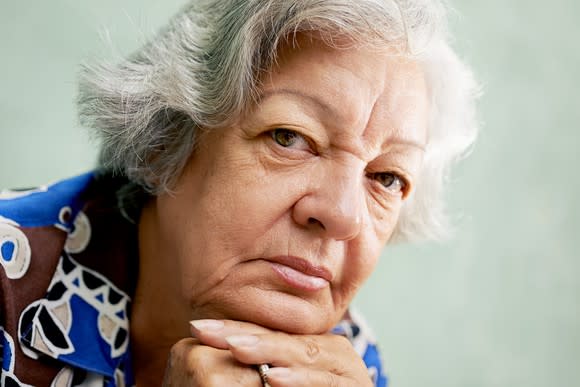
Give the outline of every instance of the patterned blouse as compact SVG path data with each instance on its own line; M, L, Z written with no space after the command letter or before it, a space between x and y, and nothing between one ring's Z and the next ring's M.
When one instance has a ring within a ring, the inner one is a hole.
M135 288L138 261L137 252L137 226L120 208L117 192L127 183L125 179L88 173L51 185L25 191L4 191L0 193L0 336L1 386L46 386L57 387L80 386L131 386L135 384L132 370L129 340L129 325L131 298ZM345 319L334 329L334 333L346 335L363 359L376 386L383 387L387 385L376 345L364 323L351 312L349 319Z

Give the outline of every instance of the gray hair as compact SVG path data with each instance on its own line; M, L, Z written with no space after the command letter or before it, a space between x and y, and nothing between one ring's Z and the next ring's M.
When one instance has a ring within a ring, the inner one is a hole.
M301 32L313 32L331 46L339 46L337 37L346 37L352 44L376 47L398 47L402 54L412 56L423 65L430 93L431 109L424 166L413 193L405 202L400 219L392 239L400 240L433 239L443 236L448 228L442 197L445 181L451 165L465 154L475 140L477 129L474 111L474 103L477 86L469 70L447 44L446 8L441 2L434 0L196 0L187 5L171 22L168 27L135 54L115 64L102 63L81 68L79 103L81 123L94 129L101 142L100 167L125 176L153 195L169 191L195 148L202 132L229 125L245 112L258 95L260 76L274 65L279 43Z

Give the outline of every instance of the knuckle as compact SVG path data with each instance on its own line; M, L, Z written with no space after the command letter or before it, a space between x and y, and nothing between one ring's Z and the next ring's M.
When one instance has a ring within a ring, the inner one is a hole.
M310 338L306 338L304 341L305 349L305 353L307 358L310 362L314 362L317 361L320 355L321 349L319 345L315 340Z
M179 341L171 347L168 358L168 367L177 367L187 374L193 374L193 370L209 365L211 357L207 355L208 347L197 345L196 339L186 338Z
M341 376L341 377L346 375L347 373L346 371L341 368L339 368L335 367L330 370L331 373L335 375Z
M188 338L186 338L179 341L171 347L169 355L169 358L174 360L179 359L184 357L185 355L190 349L192 345L192 339Z

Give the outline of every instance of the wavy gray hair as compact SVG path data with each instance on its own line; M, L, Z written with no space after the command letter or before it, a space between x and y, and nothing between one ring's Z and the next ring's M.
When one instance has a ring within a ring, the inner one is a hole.
M248 109L257 96L260 76L274 65L279 44L301 32L313 32L331 46L337 46L337 37L346 38L354 44L380 48L396 47L422 64L426 75L431 101L429 136L423 168L414 192L406 201L393 239L401 240L432 239L444 236L448 228L442 197L444 185L450 166L467 152L474 141L477 133L474 106L477 88L470 71L458 58L446 42L446 9L443 3L433 0L196 0L187 5L158 36L132 56L116 64L85 65L81 72L78 104L82 123L94 129L101 143L100 167L123 175L153 195L170 190L196 146L202 132L230 124Z

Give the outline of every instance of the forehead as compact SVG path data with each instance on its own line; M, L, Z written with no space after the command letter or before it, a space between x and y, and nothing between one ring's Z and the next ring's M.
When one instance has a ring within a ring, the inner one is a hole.
M300 37L292 44L281 46L276 66L262 78L262 97L264 101L273 98L280 104L289 103L296 103L301 105L334 132L335 138L343 138L351 143L362 142L381 143L388 142L392 138L424 145L426 140L427 112L428 104L424 73L418 63L393 51L359 48L334 49L317 40L307 37Z

